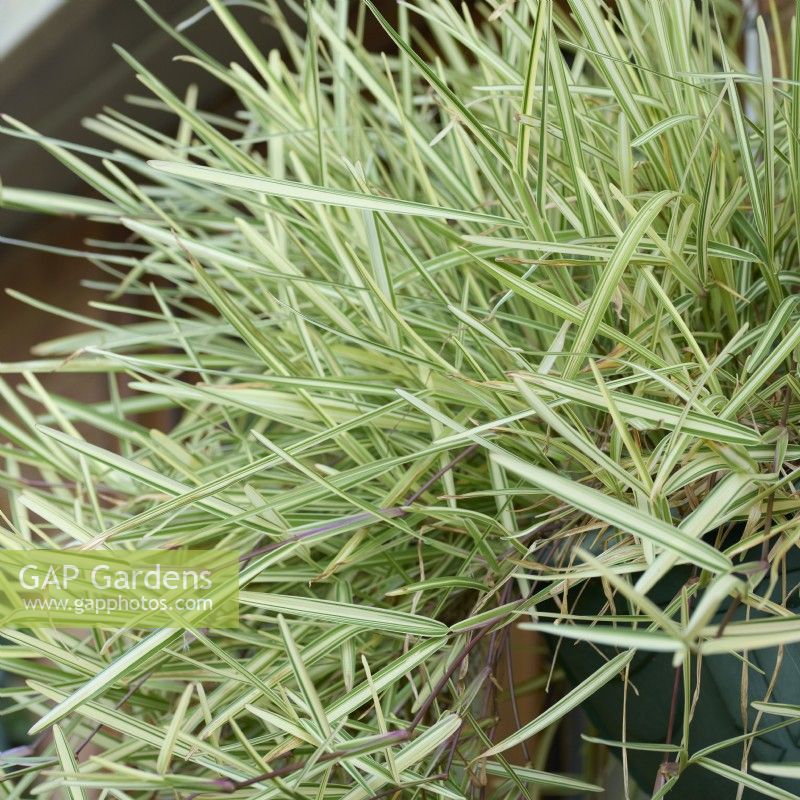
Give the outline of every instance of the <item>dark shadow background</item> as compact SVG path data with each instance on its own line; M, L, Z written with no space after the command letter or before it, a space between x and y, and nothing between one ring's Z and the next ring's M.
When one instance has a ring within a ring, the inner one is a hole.
M183 49L137 6L134 0L69 0L0 61L0 112L15 117L38 132L62 140L108 149L112 145L83 128L82 120L110 106L136 117L154 128L168 130L177 123L169 114L126 104L126 95L148 96L128 65L113 51L112 44L121 45L181 95L190 82L199 86L199 106L222 112L231 101L231 92L197 67L172 60ZM78 331L76 323L32 309L7 295L8 287L62 308L102 319L103 313L87 306L102 295L80 285L87 278L98 279L101 273L85 260L40 252L0 241L0 322L4 335L0 336L0 361L15 361L29 358L32 345ZM4 185L69 193L87 193L80 180L34 142L0 135L0 180ZM87 238L120 239L124 233L107 225L86 220L41 216L0 208L0 236L79 250ZM105 376L61 373L41 377L49 390L88 402L106 400L108 392ZM242 58L235 45L213 14L208 14L186 32L223 63ZM178 24L205 6L202 0L151 0L151 6L168 21ZM278 38L254 9L237 7L237 14L263 49L275 48ZM161 427L163 420L153 419L146 422Z

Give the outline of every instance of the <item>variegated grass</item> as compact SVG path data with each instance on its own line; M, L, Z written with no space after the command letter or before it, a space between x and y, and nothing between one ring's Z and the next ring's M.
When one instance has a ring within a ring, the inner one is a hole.
M796 293L800 202L800 36L776 67L763 23L759 29L761 75L747 75L732 46L736 7L721 0L667 4L617 0L614 25L594 0L494 2L459 8L444 0L404 2L390 23L368 1L252 2L283 35L283 49L261 53L226 2L208 0L209 9L242 50L240 62L223 66L138 0L186 60L229 85L240 107L230 120L203 109L193 86L180 96L125 52L145 91L130 115L109 109L86 125L109 141L108 151L55 142L6 116L3 133L35 140L87 182L91 198L2 187L5 207L98 218L110 223L109 240L70 254L96 263L97 307L137 319L117 326L20 297L40 312L67 315L83 332L40 345L30 360L0 367L19 384L0 383L10 413L0 421L9 513L0 532L1 547L235 547L242 552L242 627L235 631L5 632L0 667L28 680L5 697L35 714L36 754L6 755L1 789L9 798L66 787L71 797L259 797L473 797L485 777L492 797L535 799L552 790L592 792L603 777L548 774L544 733L607 681L619 680L636 649L670 652L680 666L703 654L785 645L800 639L793 609L772 601L766 621L711 626L713 614L733 601L763 607L751 589L764 574L778 580L785 555L796 545L799 397L795 354L800 338ZM619 647L606 667L499 742L483 714L511 626ZM602 579L626 607L626 615L588 621L544 610L562 587ZM685 740L663 750L684 767L692 762L762 792L765 776L798 771L787 765L726 766ZM46 375L56 369L109 375L109 402L91 406L47 392ZM693 616L684 620L680 600L658 607L647 593L676 563L699 568ZM397 47L389 54L371 52L349 12L384 28ZM170 431L150 431L138 422L140 411L179 410L181 418ZM142 104L172 114L171 134L135 121ZM502 754L521 742L535 743L532 764L511 765ZM741 553L760 544L763 562L742 577ZM737 522L742 539L719 544L705 535ZM795 719L800 712L765 700L759 710ZM92 443L92 429L115 437L111 450ZM126 378L134 394L120 398L113 382Z

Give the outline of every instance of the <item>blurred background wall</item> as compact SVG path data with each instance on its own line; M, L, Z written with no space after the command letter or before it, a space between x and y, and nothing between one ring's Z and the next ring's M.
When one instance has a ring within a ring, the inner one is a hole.
M146 94L130 69L111 46L118 43L180 92L191 82L199 84L199 103L207 109L222 110L231 99L228 90L198 69L172 60L181 47L157 26L133 0L0 0L0 113L10 115L43 134L66 141L108 148L108 144L83 127L82 120L108 106L128 112L124 98L132 94ZM0 218L0 280L0 362L27 359L33 344L78 331L79 326L70 320L35 312L6 294L8 287L51 304L98 318L104 313L87 306L90 299L100 300L101 294L80 285L87 278L98 278L97 270L83 259L43 252L8 243L9 239L80 250L87 239L121 236L100 223L56 217L41 218L27 213L1 209ZM4 185L72 193L86 191L77 178L34 142L0 135L0 180ZM107 399L108 389L105 377L62 373L47 377L47 389L89 402ZM235 46L210 13L191 26L191 38L224 62L238 58ZM201 0L149 0L152 8L172 24L187 20L205 5ZM276 37L256 10L245 8L237 10L259 44L268 50L276 45ZM169 114L137 107L132 114L158 130L174 124Z

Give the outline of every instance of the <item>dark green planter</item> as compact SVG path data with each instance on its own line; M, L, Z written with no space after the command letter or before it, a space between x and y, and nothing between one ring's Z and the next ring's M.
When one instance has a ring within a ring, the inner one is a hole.
M742 660L730 655L715 655L703 658L700 694L690 726L690 754L710 745L742 735L740 700ZM675 673L671 654L639 652L631 662L630 679L639 692L628 691L626 741L664 744L666 740ZM622 740L623 685L620 680L610 682L583 704L583 709L602 738ZM683 772L668 796L672 800L733 800L736 796L736 784L701 767L691 766ZM800 726L799 722L753 739L748 762L800 762ZM612 647L592 647L587 643L562 640L558 652L558 661L571 683L576 684L593 674L604 662L598 650L608 658L616 652ZM769 700L773 702L800 705L800 644L785 646L780 672ZM764 699L776 665L777 648L751 651L748 657L762 672L750 668L748 703L751 730L756 714L750 703ZM652 789L662 760L662 752L628 750L627 757L631 776L646 793ZM607 601L598 581L576 587L570 599L570 607L577 615L598 615ZM649 595L662 606L671 600L690 577L689 567L677 568L667 575ZM796 588L800 581L800 557L793 555L788 566L788 587L792 592L792 609L800 614L800 603ZM717 751L709 757L740 769L743 747L739 745ZM758 775L762 779L800 796L800 781ZM678 744L682 735L683 690L680 686L672 742ZM767 795L745 788L742 800L760 800ZM786 719L763 714L759 729ZM731 619L744 620L745 610L741 605ZM713 621L719 624L728 609L724 607ZM697 684L695 671L690 677L692 692ZM767 591L765 580L756 591ZM760 616L751 610L750 619Z

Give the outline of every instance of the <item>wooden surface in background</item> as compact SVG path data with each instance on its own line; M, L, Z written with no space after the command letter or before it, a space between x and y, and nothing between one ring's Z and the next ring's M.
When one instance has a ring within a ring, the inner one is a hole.
M121 322L130 321L119 314L113 315L90 307L90 300L104 300L104 293L81 286L83 280L103 280L103 273L84 259L39 252L34 250L6 245L1 248L0 275L5 289L12 289L50 305L93 319ZM33 358L32 349L37 344L86 330L85 326L74 321L34 308L2 291L0 298L0 362L13 362ZM109 400L109 383L105 375L61 371L36 375L48 391L87 403L98 403ZM33 231L39 244L82 249L87 238L108 238L109 226L87 220L63 218L48 218ZM165 412L142 415L138 420L141 424L166 430L171 423L171 417ZM115 443L111 437L80 425L82 431L95 443L115 449ZM13 386L24 382L20 375L12 374L2 377ZM121 395L125 397L127 376L118 376L116 380ZM44 408L34 403L28 403L35 414L42 412ZM0 403L0 413L8 413L7 407Z

